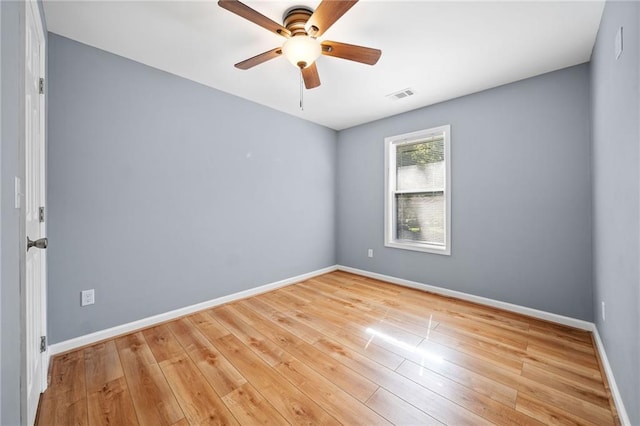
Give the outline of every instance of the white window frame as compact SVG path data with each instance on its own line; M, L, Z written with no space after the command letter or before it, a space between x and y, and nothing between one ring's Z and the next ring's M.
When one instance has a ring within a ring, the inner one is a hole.
M450 145L451 133L450 124L385 138L385 205L384 226L385 246L390 247L444 255L451 255L451 154ZM445 204L444 208L445 234L445 240L444 245L398 239L396 223L397 212L396 203L396 147L402 145L416 143L438 134L444 134L445 181L444 190Z

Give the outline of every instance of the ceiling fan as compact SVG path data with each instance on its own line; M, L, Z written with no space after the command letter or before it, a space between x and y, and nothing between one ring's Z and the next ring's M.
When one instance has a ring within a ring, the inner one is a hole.
M303 6L299 6L288 9L284 14L283 25L277 23L237 0L218 0L219 6L264 28L287 39L281 47L277 47L236 64L236 68L246 70L269 60L283 55L294 65L300 69L305 87L311 89L320 86L320 80L315 61L321 55L336 57L370 65L374 65L381 56L381 50L332 41L320 41L316 38L321 36L359 0L352 0L345 1L337 0L323 0L315 11Z

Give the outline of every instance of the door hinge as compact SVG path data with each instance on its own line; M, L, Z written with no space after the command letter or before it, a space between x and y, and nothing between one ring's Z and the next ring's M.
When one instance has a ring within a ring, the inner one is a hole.
M40 78L39 81L39 94L44 94L44 78Z
M44 207L40 207L39 210L39 222L44 222L45 218L45 209Z
M47 349L46 336L41 336L40 339L40 352L42 353L46 351Z

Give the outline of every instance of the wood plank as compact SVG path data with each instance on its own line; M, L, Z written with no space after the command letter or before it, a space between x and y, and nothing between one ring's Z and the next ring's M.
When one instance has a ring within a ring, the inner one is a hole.
M578 340L570 336L565 335L561 337L558 336L554 333L545 334L538 326L537 328L533 327L528 331L527 336L528 342L536 345L542 347L557 348L561 348L569 352L578 351L592 357L594 356L595 349L592 344L582 340Z
M100 388L88 394L88 416L90 425L137 425L139 424L131 396L129 393L126 381L124 377L120 377L103 384Z
M288 423L269 402L263 398L257 390L249 383L245 383L222 398L224 402L239 422L240 424L249 425L280 425Z
M452 340L456 340L467 343L482 350L493 352L501 357L522 362L528 343L515 343L515 341L507 338L501 337L502 331L496 328L490 332L486 330L481 333L477 333L470 329L462 329L459 327L455 327L450 324L445 323L441 323L437 330L437 336L445 336ZM432 335L432 339L436 338Z
M592 421L600 425L613 425L615 422L610 409L604 408L568 394L562 392L532 380L525 377L521 377L518 387L518 395L526 394L539 400L550 406L556 407L583 419L588 421Z
M558 340L565 341L570 341L589 345L591 341L591 333L587 331L547 321L534 318L529 318L530 326L529 332L535 335L539 335L549 337L553 337Z
M489 330L498 330L505 333L505 338L518 340L518 347L522 349L526 343L526 336L518 334L528 331L528 321L523 321L523 316L511 313L461 300L428 293L428 297L420 297L420 304L415 304L417 289L411 294L401 294L396 298L382 300L385 305L400 308L404 307L409 312L417 314L428 310L438 322L446 322L459 327L463 330L468 326Z
M281 362L287 357L284 351L263 335L242 321L236 318L233 314L226 306L221 306L210 313L212 315L238 338L271 366L275 366Z
M455 403L495 424L542 425L538 421L521 413L482 394L467 388L451 380L428 369L423 368L409 361L405 361L396 371L404 376L425 387L425 388L433 391Z
M295 335L308 343L313 344L320 338L325 336L320 332L282 313L278 310L261 300L256 298L250 298L242 301L242 303L247 305L254 311L276 323L281 327Z
M335 345L334 350L340 351L343 345L359 352L386 367L393 369L400 365L404 358L376 345L368 345L367 339L356 336L325 320L320 315L313 315L309 312L305 312L296 310L290 310L285 314L293 319L319 331L327 337L321 339L330 342ZM287 307L286 303L272 298L267 294L261 299L274 306L280 306L283 310Z
M566 363L571 363L568 366L574 369L585 369L597 371L599 367L594 353L589 354L579 351L569 350L560 346L540 345L531 342L527 347L527 354L536 354L545 356L549 361L554 360L556 364L559 363L565 367L567 367Z
M575 361L571 357L556 351L552 351L532 345L533 346L528 347L524 362L531 361L535 361L539 363L545 364L559 368L587 378L595 379L601 382L603 376L596 361L596 365L583 363L579 360Z
M204 311L188 316L189 320L193 322L208 338L212 339L216 339L230 334L230 331L228 330L221 324L216 320L209 314L212 311Z
M576 387L581 388L595 392L601 395L608 395L609 393L605 387L599 373L597 378L583 375L563 368L558 366L550 365L542 360L536 360L529 358L523 363L523 372L526 366L532 366L545 371L549 374L553 375L553 380L558 380Z
M238 423L190 358L185 354L160 362L160 366L189 423L200 425L237 425Z
M340 274L330 274L324 276L316 277L316 279L328 282L331 280L338 283L341 283L349 288L357 289L361 293L367 295L369 299L377 300L381 300L385 298L393 298L398 296L404 292L405 288L393 284L387 283L366 277L359 277L351 274L346 280L341 279Z
M602 420L602 424L607 424L611 421L609 418L609 410L602 411L602 408L575 397L553 389L548 386L518 375L480 360L468 355L452 352L444 352L444 358L450 360L457 364L518 390L519 394L525 393L530 396L540 399L555 407L560 407L567 411L588 419L591 415ZM443 354L443 349L436 346L434 350L438 353ZM433 342L428 343L433 347Z
M512 330L499 326L499 324L486 321L483 322L477 321L476 317L453 311L454 307L434 313L434 317L440 324L439 329L446 328L444 329L452 330L457 334L464 334L498 345L510 348L522 350L526 349L529 342L526 334L519 330Z
M393 423L401 425L443 425L432 417L383 388L379 388L367 402L367 405Z
M567 412L560 408L545 403L529 395L523 393L518 396L516 403L516 409L521 412L535 418L544 424L553 425L562 425L571 426L576 425L595 426L596 424Z
M226 306L238 317L244 319L253 327L271 340L276 342L288 353L311 366L319 373L330 379L337 385L361 401L366 401L379 386L358 374L303 340L276 325L266 318L260 316L245 306L242 302Z
M511 387L498 382L490 378L454 364L444 359L439 362L429 362L422 364L417 364L407 360L403 364L411 362L419 375L425 368L450 379L472 390L488 397L509 407L514 408L517 395L517 390ZM398 371L403 366L402 365L395 370Z
M455 363L518 390L519 396L523 393L543 401L551 406L563 408L567 412L572 413L585 419L597 418L603 424L610 424L611 420L610 415L610 410L606 410L601 407L549 387L548 385L542 384L500 368L470 356L453 352L449 352L444 355L446 360L448 359ZM442 348L436 348L435 351L442 354Z
M47 394L48 397L57 398L63 397L69 401L74 402L86 398L86 388L84 350L80 350L61 355L55 358L52 369L51 380Z
M536 319L518 313L502 310L491 306L483 305L470 301L442 295L417 289L401 287L403 289L397 298L399 301L420 299L421 303L428 302L430 306L438 307L438 309L451 310L457 314L461 314L462 318L473 319L475 322L484 323L514 331L525 331L529 330L531 321ZM375 280L378 284L384 284L384 282Z
M38 421L38 425L55 426L83 426L88 425L87 404L86 398L79 399L75 401L67 399L63 396L57 398L45 396L42 401L39 408Z
M42 401L39 408L38 421L39 425L88 425L85 372L84 350L79 350L55 357L52 362L51 382L47 391L42 397Z
M604 388L588 388L568 379L563 376L557 376L552 372L529 363L525 363L522 372L522 376L560 391L564 393L605 408L609 408L609 399Z
M171 330L170 324L164 324L159 326L148 329L143 332L147 342L153 353L187 420L192 424L215 424L219 425L238 424L220 398L188 355L185 350Z
M373 327L386 334L391 335L398 339L411 345L417 345L422 341L423 336L406 331L389 323L373 318L358 310L356 306L351 303L341 301L329 295L324 296L315 290L305 287L302 285L295 290L309 295L313 302L313 308L316 312L320 308L324 316L328 318L341 327L348 327L351 331L360 335L360 337L367 338L366 333L367 329ZM312 306L306 306L304 309L309 310Z
M152 352L156 362L159 364L164 361L181 356L184 352L183 348L174 337L166 323L158 326L146 329L142 332L147 343Z
M133 402L140 424L153 426L170 425L182 419L184 415L153 355L146 342L142 331L115 339L116 343Z
M342 336L347 335L349 340L358 339L357 345L367 348L372 345L397 354L400 360L406 355L405 349L381 339L372 339L373 335L369 332L373 329L382 334L393 337L393 340L403 342L407 346L415 346L422 341L422 337L390 328L383 324L377 323L373 324L371 321L364 318L355 319L355 313L336 311L326 304L313 302L315 303L306 307L303 312L299 311L296 313L296 317L307 315L307 320L311 315L324 323L322 327L326 329L325 334L330 334L334 336L341 334ZM364 345L359 342L365 342Z
M399 337L401 336L394 332L398 330L410 337L407 340L411 341L416 336L423 338L428 334L431 328L435 328L438 324L432 317L432 315L420 315L410 314L405 311L386 306L371 300L367 300L358 291L354 291L350 288L344 288L337 291L333 292L329 298L330 301L337 301L341 304L357 310L359 315L369 323L378 323L378 328L388 333L395 334ZM313 281L313 288L320 289L331 288L331 285Z
M313 400L302 393L287 380L245 345L234 335L228 335L215 340L214 344L245 376L264 398L289 422L295 424L340 424L316 404Z
M447 329L441 323L440 326L430 334L429 341L440 344L483 360L518 374L521 372L523 362L527 353L523 350L510 349L497 346L464 334L448 333L446 334L439 331Z
M87 384L87 393L91 393L101 389L106 384L124 376L116 346L115 341L111 340L106 342L101 343L88 347L84 351L86 380Z
M497 382L513 388L517 387L520 371L508 367L499 362L493 362L487 359L491 355L485 352L475 353L470 350L459 351L458 348L453 348L430 341L424 341L418 348L441 357L446 360L452 363L481 375L488 377ZM408 356L407 358L421 365L421 360L419 352L416 356Z
M189 355L211 386L216 392L221 397L235 390L248 382L241 374L214 346L189 318L183 318L172 322L168 326L176 338L185 349ZM207 325L203 328L207 329Z
M312 301L311 299L307 298L302 294L298 292L294 289L289 287L284 287L271 292L265 294L268 295L272 295L276 297L285 297L293 299L290 302L292 308L303 308L309 305Z
M380 366L367 358L345 347L340 351L332 351L330 347L326 345L324 341L319 341L316 345L322 347L332 356L362 375L395 394L400 398L420 409L442 423L449 424L491 424L489 422L454 403L435 392L431 391L399 374Z
M299 389L313 400L337 420L341 423L347 425L358 424L371 425L390 424L386 420L354 397L301 362L294 358L284 362L274 368L278 371ZM349 407L346 411L343 407Z

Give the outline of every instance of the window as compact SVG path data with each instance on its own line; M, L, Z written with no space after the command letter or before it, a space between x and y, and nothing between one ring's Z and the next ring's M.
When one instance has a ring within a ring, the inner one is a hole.
M385 246L440 254L450 255L451 222L450 217L451 205L450 182L450 125L390 137L385 139L386 184L385 199Z

